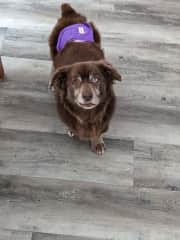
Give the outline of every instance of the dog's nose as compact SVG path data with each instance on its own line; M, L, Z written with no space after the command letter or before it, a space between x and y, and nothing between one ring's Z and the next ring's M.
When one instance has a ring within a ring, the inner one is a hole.
M87 102L91 100L92 98L92 94L83 94L83 96L82 96L85 101Z

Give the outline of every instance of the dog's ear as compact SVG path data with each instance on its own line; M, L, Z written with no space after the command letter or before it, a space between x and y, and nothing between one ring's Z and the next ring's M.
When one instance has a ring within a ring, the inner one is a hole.
M69 65L67 66L65 66L57 68L53 75L53 76L50 83L49 87L52 91L53 86L54 87L56 88L57 87L61 89L65 89L66 83L67 75L71 68L71 66Z
M104 60L100 60L98 63L98 66L100 69L105 78L106 78L112 81L115 80L122 81L122 79L120 73L118 73L118 71L108 62Z

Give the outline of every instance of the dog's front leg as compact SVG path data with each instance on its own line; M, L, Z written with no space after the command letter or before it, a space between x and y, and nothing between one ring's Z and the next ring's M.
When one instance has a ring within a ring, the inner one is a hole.
M101 136L99 137L95 137L91 138L91 147L92 151L99 155L105 154L104 153L106 148L105 147L104 140L103 142L103 137Z

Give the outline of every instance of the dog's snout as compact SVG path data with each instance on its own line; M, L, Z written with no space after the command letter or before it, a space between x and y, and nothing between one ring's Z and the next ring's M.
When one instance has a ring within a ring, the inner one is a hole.
M86 102L91 100L93 96L92 95L91 93L86 93L88 94L83 94L82 96L83 98Z

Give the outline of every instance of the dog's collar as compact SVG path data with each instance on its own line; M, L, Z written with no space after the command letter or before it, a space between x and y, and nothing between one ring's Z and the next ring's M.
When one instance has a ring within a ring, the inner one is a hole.
M79 42L94 42L93 30L90 24L86 23L78 23L80 24L76 24L70 25L64 28L59 34L57 43L56 48L58 52L62 50L65 46L67 42L72 42L70 41Z

